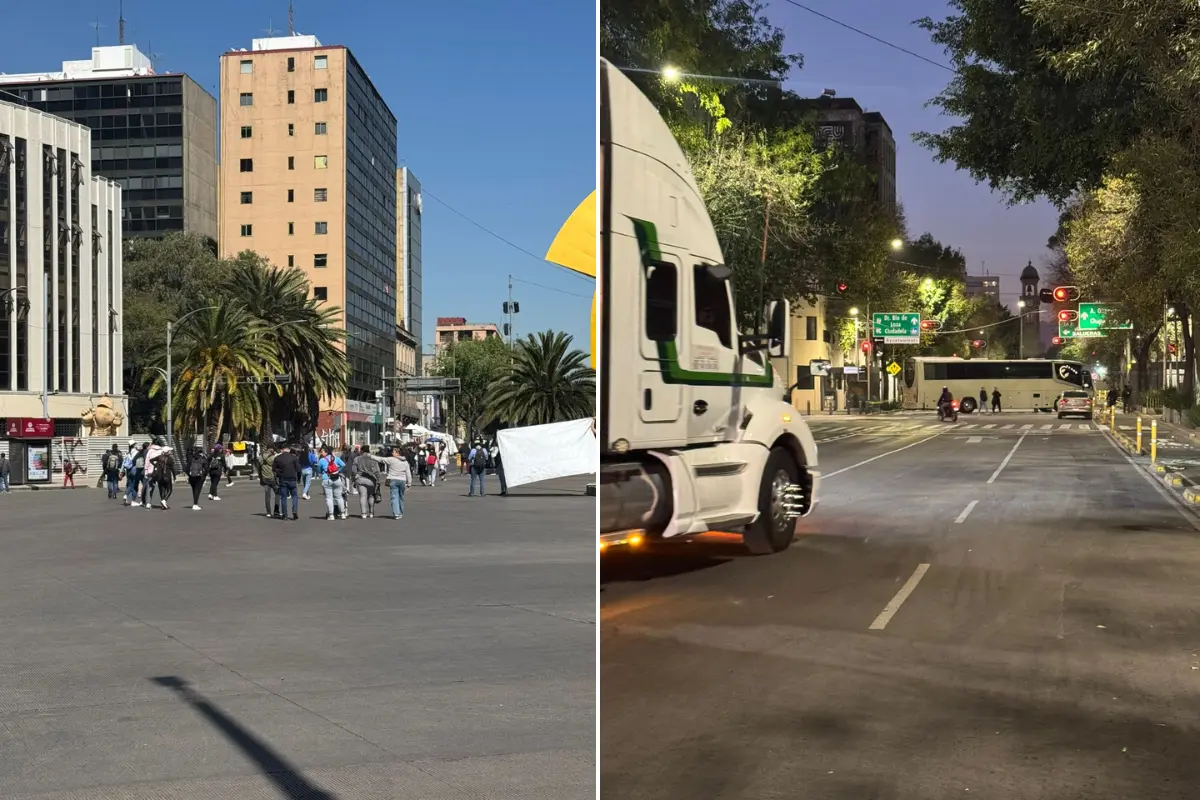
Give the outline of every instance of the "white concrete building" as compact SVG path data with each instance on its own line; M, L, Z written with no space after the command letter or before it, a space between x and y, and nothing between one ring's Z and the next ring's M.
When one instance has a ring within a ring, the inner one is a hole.
M114 182L91 174L91 132L88 128L22 105L0 102L0 418L53 418L58 436L81 436L81 416L104 394L112 398L114 410L129 415L123 389L121 188Z

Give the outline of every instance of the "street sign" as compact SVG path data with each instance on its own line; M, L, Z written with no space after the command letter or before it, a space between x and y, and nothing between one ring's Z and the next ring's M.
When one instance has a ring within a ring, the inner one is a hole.
M872 314L872 336L877 337L882 337L885 344L920 344L921 318L919 313L904 312L900 313L887 312Z
M434 377L401 377L396 378L402 390L414 394L431 394L452 393L460 390L460 379L456 378Z
M1092 338L1106 338L1107 334L1103 331L1099 330L1084 330L1077 327L1077 323L1065 323L1059 322L1059 336L1065 339Z
M1078 309L1079 316L1078 327L1080 331L1092 331L1110 329L1132 329L1133 325L1126 318L1119 306L1113 304L1097 303L1080 303Z
M830 361L826 359L812 359L809 363L810 375L816 376L829 377Z
M900 373L902 369L899 364L894 361L891 361L886 368L887 372L894 377Z

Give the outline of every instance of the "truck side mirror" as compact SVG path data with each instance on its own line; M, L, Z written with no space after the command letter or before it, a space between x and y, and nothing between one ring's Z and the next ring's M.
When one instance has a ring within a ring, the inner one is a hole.
M790 350L791 338L791 325L790 304L785 300L776 300L769 303L766 310L767 330L767 355L771 358L786 358Z

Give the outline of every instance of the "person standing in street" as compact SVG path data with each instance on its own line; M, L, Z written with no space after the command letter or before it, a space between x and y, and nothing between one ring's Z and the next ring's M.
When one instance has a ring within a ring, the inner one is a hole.
M209 468L209 459L202 447L196 446L189 452L185 466L189 484L192 490L193 503L191 507L192 510L201 510L199 499Z
M144 476L145 462L145 450L144 446L131 440L128 461L129 465L126 470L126 494L125 505L132 507L138 507L142 505L139 499L139 493Z
M981 414L987 411L988 405L988 396L985 388L981 387L979 391L979 410Z
M326 519L331 522L340 515L341 519L347 519L342 472L345 468L345 462L326 447L322 447L320 451L320 458L317 464L316 472L320 478L326 503L327 514Z
M0 492L7 494L10 493L9 485L9 481L11 469L7 454L0 454Z
M221 444L217 444L213 448L208 458L208 475L210 483L208 497L211 500L220 501L219 492L219 485L225 466L224 450Z
M499 448L497 439L493 444L491 450L491 454L494 466L495 472L500 484L500 496L507 496L507 485L505 477L502 456Z
M991 407L992 413L1001 413L1001 394L998 387L994 387L991 398Z
M72 489L76 488L74 480L74 476L76 468L74 461L68 457L63 460L63 488L66 488L69 484Z
M378 459L370 453L369 449L363 448L351 466L352 483L356 490L359 499L360 517L364 519L373 518L373 512L376 492L381 476Z
M114 444L109 452L104 455L103 470L107 483L109 500L114 499L119 495L119 484L123 460L118 445Z
M301 464L301 478L303 482L301 499L310 500L309 491L313 479L314 471L317 460L315 451L310 447L300 451L299 457Z
M485 496L485 486L484 481L486 469L490 454L488 450L481 441L476 440L468 455L468 462L470 466L470 476L469 497L475 495L476 480L478 482L480 497Z
M288 518L287 502L290 497L292 509L290 519L294 521L298 520L298 483L302 469L300 461L289 444L285 443L280 453L274 456L272 464L272 471L278 485L279 499L279 518Z
M409 461L401 455L399 448L392 447L391 455L380 459L384 467L389 489L393 518L398 520L403 518L404 498L407 485L412 481L413 475Z

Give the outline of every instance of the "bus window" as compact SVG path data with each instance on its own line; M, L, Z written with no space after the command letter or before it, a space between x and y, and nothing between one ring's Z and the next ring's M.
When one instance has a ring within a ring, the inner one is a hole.
M916 377L916 362L914 358L910 357L905 361L904 376L905 387L912 390Z

